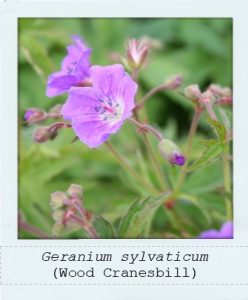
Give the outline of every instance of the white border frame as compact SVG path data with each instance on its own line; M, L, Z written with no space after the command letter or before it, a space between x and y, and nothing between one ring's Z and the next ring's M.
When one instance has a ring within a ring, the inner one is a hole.
M46 1L41 2L11 1L1 3L1 67L0 71L1 95L1 133L0 137L1 153L0 193L2 211L1 218L1 239L3 247L41 247L50 246L103 247L119 247L142 248L151 247L151 240L42 240L22 240L17 238L17 181L17 172L18 168L17 161L17 101L18 97L17 74L17 18L22 17L112 17L158 17L162 18L185 17L224 17L233 18L233 59L234 65L233 69L234 101L234 230L235 234L233 240L157 240L152 240L152 247L186 247L193 248L200 247L208 249L213 248L235 248L235 255L239 256L240 249L248 247L248 203L246 197L247 186L248 150L248 142L246 138L248 125L245 121L247 117L248 107L246 92L248 85L248 42L247 38L248 32L248 1L216 0L201 1L195 0L176 0L166 4L163 0L139 1L134 2L130 0L123 1L107 0L94 0L92 1L78 1L74 2ZM241 262L244 258L240 256Z

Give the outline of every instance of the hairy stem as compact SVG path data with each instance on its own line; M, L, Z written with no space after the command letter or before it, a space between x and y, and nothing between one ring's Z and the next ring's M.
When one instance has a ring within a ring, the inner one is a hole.
M90 237L95 239L99 238L94 227L89 223L82 220L78 217L74 215L73 215L70 217L72 221L75 221L73 222L79 225L86 231L89 236Z
M202 111L196 108L194 114L189 132L188 137L188 142L186 150L186 161L184 165L181 170L181 172L179 176L176 184L174 190L174 195L176 195L179 191L184 181L186 174L186 170L188 165L189 159L190 154L191 154L193 138L196 132L196 131Z
M154 168L157 173L162 188L165 189L167 188L166 179L163 173L159 163L153 151L152 146L146 133L147 132L142 132L144 138L144 142ZM156 130L152 127L148 125L142 124L136 119L128 118L129 122L133 124L142 130L149 131L154 134L156 138L160 140L163 139L163 136Z
M225 196L226 210L226 214L227 220L231 220L232 218L232 210L230 198L231 188L231 173L229 160L227 155L226 153L223 157L223 163L224 181L224 186L226 195Z
M20 228L35 235L37 237L43 239L49 239L52 237L48 235L39 229L35 227L34 226L27 223L23 220L19 220L18 225L19 223L19 228Z
M138 127L139 129L152 133L159 141L163 140L163 137L161 133L156 130L156 129L151 126L147 124L142 124L138 121L134 119L130 118L128 118L128 121Z
M212 106L212 104L209 100L208 102L204 102L204 104L209 115L214 121L218 121L218 120Z
M130 173L143 187L154 194L158 194L159 192L151 185L144 180L131 166L127 163L125 159L109 142L105 142L106 145L110 151L115 157L122 167Z
M164 189L162 190L166 190L168 184L166 179L164 175L158 160L157 159L152 148L152 146L146 133L143 133L144 138L144 142L148 153L152 162L154 168L158 176L161 186Z
M142 98L141 99L137 104L135 108L135 110L137 110L141 108L150 97L151 97L162 90L166 89L165 88L165 84L162 84L155 87L152 89Z

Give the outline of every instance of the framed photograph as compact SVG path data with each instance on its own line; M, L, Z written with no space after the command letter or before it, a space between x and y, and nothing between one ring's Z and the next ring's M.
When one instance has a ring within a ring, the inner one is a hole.
M213 3L209 1L181 0L166 4L162 1L113 1L90 1L1 2L1 178L1 243L2 287L3 299L31 299L35 293L39 299L53 299L55 294L62 299L85 297L93 299L162 299L165 294L171 299L231 299L246 300L248 296L248 272L246 268L248 245L248 226L246 192L246 177L248 144L245 138L247 102L245 96L248 80L247 42L243 36L248 32L247 1L227 2L220 0Z

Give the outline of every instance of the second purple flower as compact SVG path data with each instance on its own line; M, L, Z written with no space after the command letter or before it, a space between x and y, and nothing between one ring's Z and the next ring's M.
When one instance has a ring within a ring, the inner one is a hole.
M74 86L81 86L86 84L89 79L90 61L90 57L92 49L88 48L83 40L78 36L73 36L72 39L74 43L67 47L67 55L63 60L61 66L61 70L50 75L48 78L46 95L49 97L53 97L64 93L69 91L70 88Z

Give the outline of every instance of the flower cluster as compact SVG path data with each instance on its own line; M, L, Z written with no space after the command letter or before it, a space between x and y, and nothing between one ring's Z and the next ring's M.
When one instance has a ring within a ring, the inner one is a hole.
M126 71L122 64L117 64L106 66L91 65L90 60L90 56L92 51L81 38L73 35L72 39L74 43L67 47L67 54L61 64L61 70L52 74L48 77L46 93L48 97L53 97L65 93L69 94L63 106L49 112L36 108L29 108L26 112L24 118L28 124L33 124L40 123L50 118L63 118L63 121L58 122L51 125L37 128L33 135L33 139L38 143L42 143L54 139L57 135L59 129L71 127L74 131L78 139L89 147L94 148L98 147L106 141L110 135L116 133L121 127L126 119L130 119L133 110L139 110L147 99L136 103L135 98L138 86L135 80L138 71L146 65L148 56L149 50L154 47L152 42L148 39L143 39L139 40L133 39L129 39L126 55L126 59L122 59L134 75L130 76ZM173 150L170 146L166 151L160 151L163 157L171 163L180 166L184 165L185 157L175 144ZM176 89L181 85L182 79L179 74L168 79L160 85L158 90L172 90ZM152 132L159 141L164 140L156 130L147 124L140 124L137 119L133 124L146 132Z
M108 139L109 135L117 132L123 124L123 121L131 116L131 112L135 105L134 99L137 89L137 85L125 71L123 66L118 64L104 67L100 66L90 65L90 59L91 49L86 46L85 42L77 36L73 38L74 44L67 47L68 54L62 62L60 71L49 76L47 86L47 95L50 97L56 96L66 92L69 94L68 98L62 109L62 115L64 119L71 122L74 131L79 139L90 147L94 148L99 146Z

